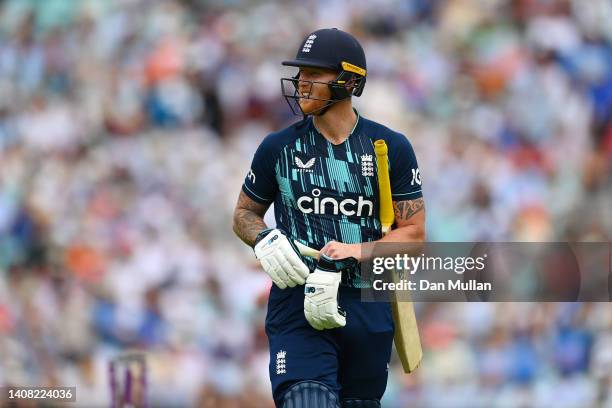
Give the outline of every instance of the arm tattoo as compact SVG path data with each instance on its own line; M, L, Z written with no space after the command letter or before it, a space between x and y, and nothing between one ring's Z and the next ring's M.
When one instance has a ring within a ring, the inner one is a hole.
M251 247L254 246L257 235L264 229L268 228L262 219L269 206L270 205L259 204L248 197L245 193L241 191L238 200L234 213L233 224L233 229L237 236L244 242Z
M423 197L415 200L407 200L403 201L393 202L394 212L396 221L398 220L402 220L404 221L409 219L416 214L424 209L424 202Z

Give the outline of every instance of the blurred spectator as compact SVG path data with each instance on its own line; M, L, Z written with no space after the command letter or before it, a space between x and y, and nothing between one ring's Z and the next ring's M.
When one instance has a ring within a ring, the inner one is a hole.
M406 133L415 147L425 182L430 240L465 241L610 240L612 229L612 2L599 0L517 0L270 2L129 1L7 0L0 3L0 384L78 386L80 406L108 406L106 362L127 347L146 350L151 368L152 399L166 405L230 407L272 407L267 379L267 353L263 327L269 279L256 268L252 253L231 234L231 212L256 145L268 133L295 120L280 95L279 78L288 74L279 62L292 54L305 33L322 26L336 26L355 33L364 43L368 60L368 85L356 103L362 113ZM612 315L608 305L516 304L420 305L418 312L426 354L424 366L410 377L401 376L398 361L393 361L384 407L425 406L612 406Z

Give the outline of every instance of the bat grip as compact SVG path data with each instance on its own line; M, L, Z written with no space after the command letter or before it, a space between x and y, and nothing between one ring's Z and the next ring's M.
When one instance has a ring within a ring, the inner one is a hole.
M299 251L301 255L313 258L318 259L320 255L319 251L313 248L307 246L295 240L294 241L294 242Z

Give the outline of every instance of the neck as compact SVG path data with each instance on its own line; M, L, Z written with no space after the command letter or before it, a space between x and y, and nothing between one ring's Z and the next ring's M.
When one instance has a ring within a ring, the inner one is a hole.
M343 143L348 137L355 126L358 117L352 107L350 99L346 99L331 106L323 115L313 116L313 122L318 131L330 142L337 145Z

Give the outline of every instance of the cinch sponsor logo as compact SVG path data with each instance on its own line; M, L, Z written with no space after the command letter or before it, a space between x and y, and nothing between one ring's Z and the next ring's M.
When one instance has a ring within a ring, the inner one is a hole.
M365 199L360 195L357 200L350 199L346 199L339 201L331 197L320 198L321 192L319 189L312 189L312 196L302 196L298 198L297 203L298 208L305 214L332 214L336 215L343 214L349 216L355 215L360 216L364 215L364 211L368 210L366 216L372 216L374 207L373 202Z

